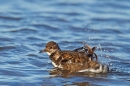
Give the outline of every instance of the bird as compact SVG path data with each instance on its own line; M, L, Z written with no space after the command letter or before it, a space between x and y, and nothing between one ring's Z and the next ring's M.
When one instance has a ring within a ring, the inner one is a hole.
M96 53L94 53L95 47L92 48L86 44L85 45L84 47L79 48L72 50L61 50L59 46L56 42L52 41L48 42L45 46L45 49L42 50L38 53L46 52L49 56L50 60L51 60L54 67L59 68L65 70L67 70L71 72L86 72L101 73L106 73L108 71L108 67L106 65L102 64L98 61ZM96 58L96 60L93 59Z
M84 46L79 48L74 49L73 51L75 51L86 54L89 58L90 56L92 61L95 57L96 61L98 60L97 54L93 51L95 51L96 47L90 48L92 47L88 46L85 42L83 42ZM94 55L95 55L95 56L94 57Z

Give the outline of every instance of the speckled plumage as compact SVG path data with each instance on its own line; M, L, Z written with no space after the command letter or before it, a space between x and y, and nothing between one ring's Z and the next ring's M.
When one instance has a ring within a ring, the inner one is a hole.
M54 67L62 68L64 70L68 70L72 72L83 72L81 71L86 72L86 71L90 72L94 72L99 73L99 72L103 72L107 69L101 69L101 67L105 67L102 64L97 61L97 56L94 52L95 48L96 47L92 48L90 46L86 45L84 46L88 49L87 50L83 49L85 50L81 50L84 48L77 49L70 51L61 50L59 46L56 42L52 41L51 41L46 44L46 48L43 50L39 52L47 52L48 56L49 54L50 61L51 59L53 66L54 64ZM94 59L94 55L96 59L95 61Z

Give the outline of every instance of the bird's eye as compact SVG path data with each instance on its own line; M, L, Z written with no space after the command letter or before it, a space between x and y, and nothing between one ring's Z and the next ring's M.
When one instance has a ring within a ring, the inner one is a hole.
M49 48L52 49L52 47Z

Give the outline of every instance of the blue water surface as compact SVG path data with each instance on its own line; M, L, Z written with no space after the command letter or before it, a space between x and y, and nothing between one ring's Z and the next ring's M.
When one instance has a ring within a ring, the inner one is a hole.
M82 86L126 86L130 86L130 53L129 55L130 49L130 0L68 0L70 1L64 0L0 0L0 67L0 85L3 86ZM66 50L72 50L79 47L83 46L82 42L85 42L91 46L96 46L97 48L96 52L99 58L99 61L110 66L111 72L106 74L81 74L72 75L65 77L55 75L51 75L49 72L53 67L50 60L46 54L39 54L39 50L43 49L48 41L56 41L60 45L61 49Z

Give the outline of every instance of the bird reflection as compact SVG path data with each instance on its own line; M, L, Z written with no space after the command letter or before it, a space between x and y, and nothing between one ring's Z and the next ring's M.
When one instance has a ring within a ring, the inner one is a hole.
M74 82L71 84L64 85L67 86L91 86L90 83L86 82Z

